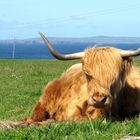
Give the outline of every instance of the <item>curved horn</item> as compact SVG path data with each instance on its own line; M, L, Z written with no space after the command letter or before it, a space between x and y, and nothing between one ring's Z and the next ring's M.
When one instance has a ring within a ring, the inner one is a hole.
M140 48L139 48L135 50L131 50L125 51L127 50L121 50L120 53L122 57L129 57L136 56L140 55Z
M83 57L84 56L84 52L80 52L71 54L64 55L57 52L52 46L46 37L40 32L39 33L40 35L48 47L49 50L54 57L60 60L70 60L79 59Z

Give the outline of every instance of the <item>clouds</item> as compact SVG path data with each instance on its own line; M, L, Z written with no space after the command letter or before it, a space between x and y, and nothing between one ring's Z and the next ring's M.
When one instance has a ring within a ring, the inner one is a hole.
M77 21L81 20L79 21L83 20L87 20L89 18L85 16L70 16L70 19L73 20L79 20Z
M3 20L0 20L0 28L1 30L5 30L6 29L7 30L16 28L20 23L17 21L11 21L5 20L7 21Z

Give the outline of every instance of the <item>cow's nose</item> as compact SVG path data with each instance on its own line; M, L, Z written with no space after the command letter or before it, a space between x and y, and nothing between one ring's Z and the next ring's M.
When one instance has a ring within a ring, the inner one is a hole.
M107 96L105 95L93 95L92 98L95 103L105 103L107 99Z
M93 106L97 108L101 108L109 106L112 104L112 97L110 95L102 94L94 94L90 96L89 96L88 100L88 104Z

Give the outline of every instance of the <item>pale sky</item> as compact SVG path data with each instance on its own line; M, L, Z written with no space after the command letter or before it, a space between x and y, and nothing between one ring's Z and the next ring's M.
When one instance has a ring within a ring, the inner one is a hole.
M39 37L38 32L40 31L44 33L48 37L81 37L104 36L123 36L136 37L140 37L140 0L0 0L0 40L5 39L14 39L12 38L21 39Z

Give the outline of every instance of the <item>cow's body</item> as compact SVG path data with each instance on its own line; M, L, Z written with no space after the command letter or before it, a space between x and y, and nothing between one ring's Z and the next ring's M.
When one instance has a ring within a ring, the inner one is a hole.
M139 74L137 74L135 69L132 65L132 60L128 58L123 60L119 53L119 50L114 48L97 48L95 49L89 49L85 51L85 55L82 59L82 63L77 64L68 69L60 78L53 81L48 84L44 90L44 93L39 100L33 112L31 117L26 121L30 123L46 121L45 120L49 119L53 119L58 121L69 120L81 120L90 118L93 119L101 117L107 117L109 113L113 115L113 116L122 118L131 115L139 114L140 110L140 101L139 103L140 95L140 87ZM89 100L89 96L91 97ZM96 101L94 104L94 100Z
M137 116L140 115L140 77L138 69L137 69L134 67L133 66L130 72L128 76L127 74L125 85L118 94L117 97L116 101L117 103L117 111L114 109L112 109L112 113L116 116L122 119L125 119L126 117L131 118L132 116L132 118Z
M81 64L76 64L69 69L58 79L51 82L45 87L43 96L41 97L34 110L31 119L35 121L44 121L47 119L52 119L60 121L65 120L80 120L87 119L89 116L94 119L95 118L103 115L103 111L99 109L95 111L95 107L90 106L89 107L86 99L88 99L89 95L87 91L87 84L85 75L83 73Z

